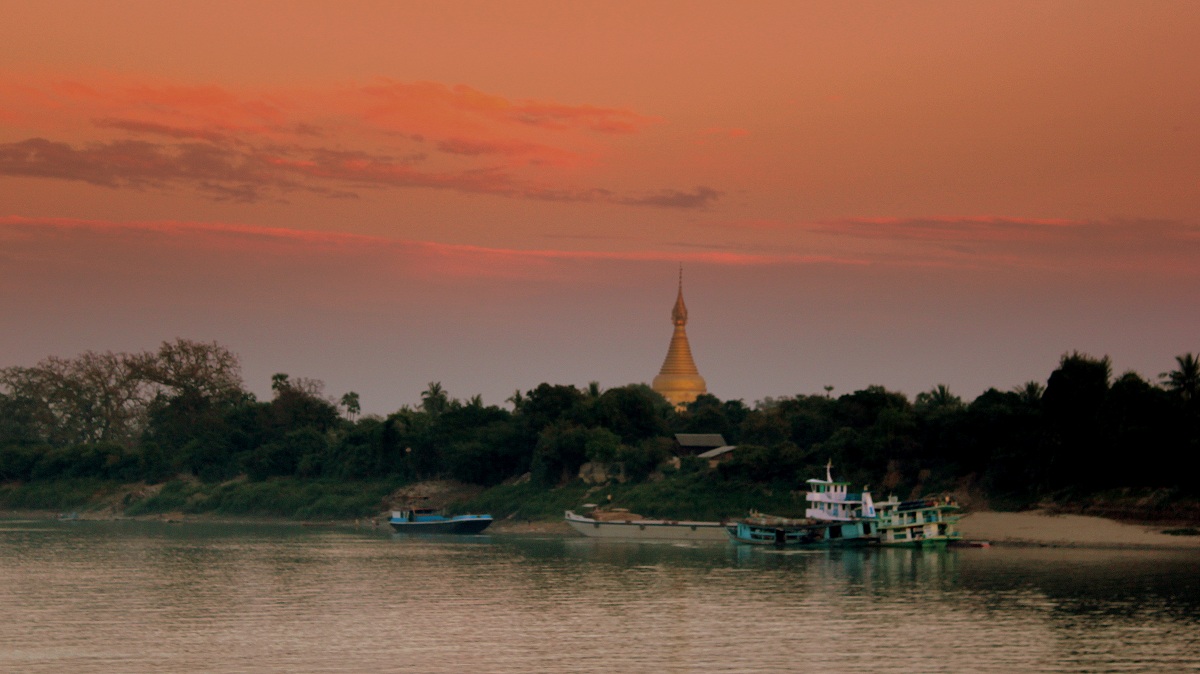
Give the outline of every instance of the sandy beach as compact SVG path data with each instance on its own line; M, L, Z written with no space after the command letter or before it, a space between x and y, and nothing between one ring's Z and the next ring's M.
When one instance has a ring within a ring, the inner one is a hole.
M1126 523L1097 517L1050 513L1040 510L1025 512L976 512L965 515L958 524L965 540L986 541L997 544L1032 545L1059 547L1115 548L1200 548L1200 536L1170 535L1161 532L1179 527L1160 523L1155 525Z

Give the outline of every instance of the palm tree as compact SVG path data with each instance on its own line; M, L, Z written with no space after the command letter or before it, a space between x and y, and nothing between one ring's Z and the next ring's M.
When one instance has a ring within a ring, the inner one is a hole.
M917 394L915 401L918 406L934 408L955 408L963 406L962 400L957 396L951 393L948 387L944 384L938 384L935 388L928 392L924 392Z
M1034 381L1029 381L1022 385L1014 388L1013 392L1017 394L1022 402L1029 405L1035 405L1040 401L1042 396L1045 391L1045 386L1038 382Z
M513 395L506 399L506 402L512 403L515 411L519 411L522 407L526 399L520 389L516 389Z
M449 404L449 399L440 382L430 382L426 391L421 394L422 402L422 407L426 413L435 416L445 411Z
M355 419L361 410L359 395L355 392L351 391L343 395L341 399L341 405L346 409L347 414L351 421Z
M1160 377L1164 379L1168 389L1178 394L1185 401L1194 401L1200 394L1200 360L1192 352L1176 357L1178 369L1160 374Z

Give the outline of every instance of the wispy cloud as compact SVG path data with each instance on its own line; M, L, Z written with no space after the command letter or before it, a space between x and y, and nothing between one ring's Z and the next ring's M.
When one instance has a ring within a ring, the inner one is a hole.
M354 196L363 189L427 188L528 199L596 202L675 209L703 209L719 199L719 191L704 186L691 191L668 187L642 194L620 194L601 186L571 185L565 169L603 161L613 137L639 133L662 120L621 108L508 98L467 87L428 82L406 83L382 80L366 85L344 85L314 90L239 91L212 85L183 85L112 76L43 82L0 76L0 108L15 121L0 148L0 175L79 181L115 189L192 190L214 200L255 201L284 198L288 193L301 192L337 197ZM24 137L12 137L18 128L29 130Z
M673 189L665 190L649 195L637 197L627 197L616 199L621 203L633 205L655 206L669 208L703 208L717 201L722 194L716 190L705 186L699 186L692 191L688 192Z
M188 256L234 250L247 259L268 255L338 256L348 259L389 257L389 264L409 269L428 269L431 273L486 277L495 275L538 277L546 268L530 267L542 263L599 261L604 262L636 262L695 263L738 266L817 264L858 265L863 261L819 255L772 254L718 250L684 250L679 247L624 250L517 249L448 244L438 242L405 240L326 231L310 231L214 223L178 221L123 222L13 216L0 216L0 240L13 256L22 251L38 251L38 255L92 255L99 241L107 248L127 251L124 257L144 257L150 260L163 259L163 251L187 251Z
M878 217L848 218L808 222L765 219L710 223L712 227L737 229L749 233L760 231L773 237L800 238L807 247L864 257L877 263L926 266L987 267L1065 269L1088 267L1195 275L1200 272L1200 222L1153 219L1096 219L1034 218L972 215L913 218Z

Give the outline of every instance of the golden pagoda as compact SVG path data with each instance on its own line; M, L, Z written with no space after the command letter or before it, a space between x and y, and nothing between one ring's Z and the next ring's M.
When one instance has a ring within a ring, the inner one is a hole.
M707 392L705 380L700 375L693 359L685 328L687 321L687 312L682 293L682 267L680 273L678 295L671 313L674 330L667 354L659 374L653 380L652 389L660 394L678 408L682 408L702 394Z

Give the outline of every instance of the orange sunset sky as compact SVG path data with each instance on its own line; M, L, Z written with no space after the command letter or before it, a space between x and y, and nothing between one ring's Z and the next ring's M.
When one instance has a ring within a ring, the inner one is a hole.
M1200 3L1193 2L374 2L32 2L0 0L0 368L89 350L140 351L176 337L219 341L240 355L248 388L266 397L272 372L323 379L331 396L357 390L367 412L386 413L413 403L430 380L463 398L479 393L489 405L543 382L610 387L653 379L666 353L679 264L683 264L692 351L712 393L724 399L852 391L875 383L913 395L942 382L965 398L1046 378L1066 351L1112 356L1115 374L1132 369L1152 380L1200 344Z

